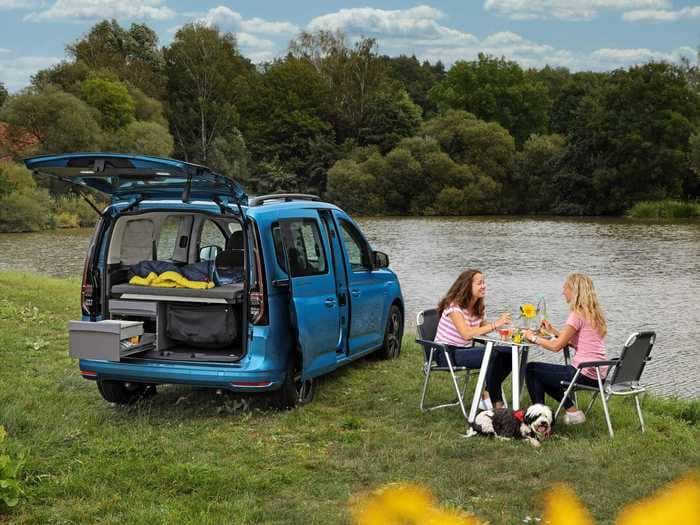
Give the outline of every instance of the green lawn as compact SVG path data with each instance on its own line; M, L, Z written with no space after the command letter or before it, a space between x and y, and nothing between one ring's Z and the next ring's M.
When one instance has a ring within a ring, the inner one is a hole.
M6 427L10 451L27 453L23 500L4 520L14 523L145 523L340 523L348 521L351 498L389 482L412 481L429 486L444 506L464 508L493 523L521 523L526 516L540 516L539 495L556 480L570 483L599 522L608 524L624 504L649 494L700 463L700 403L647 397L643 402L649 431L639 433L631 400L612 403L616 438L609 440L599 406L589 422L577 428L557 427L558 434L537 451L524 443L459 438L464 426L457 410L448 409L422 415L418 408L421 357L417 346L407 336L401 359L390 363L366 358L321 380L315 401L303 408L287 412L273 412L257 397L248 411L239 409L240 398L177 386L159 387L158 395L128 409L110 406L101 399L94 384L79 377L76 363L67 356L67 321L78 316L78 281L53 279L28 274L0 273L0 423ZM437 393L449 396L445 380Z

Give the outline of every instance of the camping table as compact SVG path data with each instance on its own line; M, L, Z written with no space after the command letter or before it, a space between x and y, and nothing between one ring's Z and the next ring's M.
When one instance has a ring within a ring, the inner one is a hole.
M481 367L479 373L475 392L472 401L468 417L468 422L472 423L475 419L479 403L484 387L487 370L490 363L491 354L494 346L510 346L512 358L512 409L517 411L520 407L520 395L522 376L522 370L526 364L529 348L535 344L524 339L519 343L515 343L511 341L503 341L498 338L486 336L477 336L472 339L477 342L481 342L485 344L485 349Z

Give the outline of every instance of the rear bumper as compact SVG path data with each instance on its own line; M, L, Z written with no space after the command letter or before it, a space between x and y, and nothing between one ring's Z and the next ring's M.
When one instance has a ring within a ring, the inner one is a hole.
M172 362L116 362L80 359L79 364L81 375L87 379L104 379L155 384L182 384L213 388L219 388L239 392L259 392L275 390L281 386L283 377L281 373L276 373L272 371L257 371L246 369L238 365L197 364L197 365Z

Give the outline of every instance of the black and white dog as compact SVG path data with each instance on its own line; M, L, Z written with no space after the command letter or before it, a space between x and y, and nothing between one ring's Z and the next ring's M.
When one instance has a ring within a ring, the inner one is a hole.
M472 424L472 428L479 434L504 439L527 439L534 447L539 447L542 441L550 435L553 417L551 409L547 406L542 404L534 404L525 411L521 410L515 411L506 408L483 411L478 414Z

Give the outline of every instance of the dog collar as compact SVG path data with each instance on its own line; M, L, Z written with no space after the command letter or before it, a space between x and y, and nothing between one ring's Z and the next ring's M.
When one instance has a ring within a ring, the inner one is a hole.
M522 410L518 410L513 413L513 417L517 420L522 423L524 422L524 411Z

